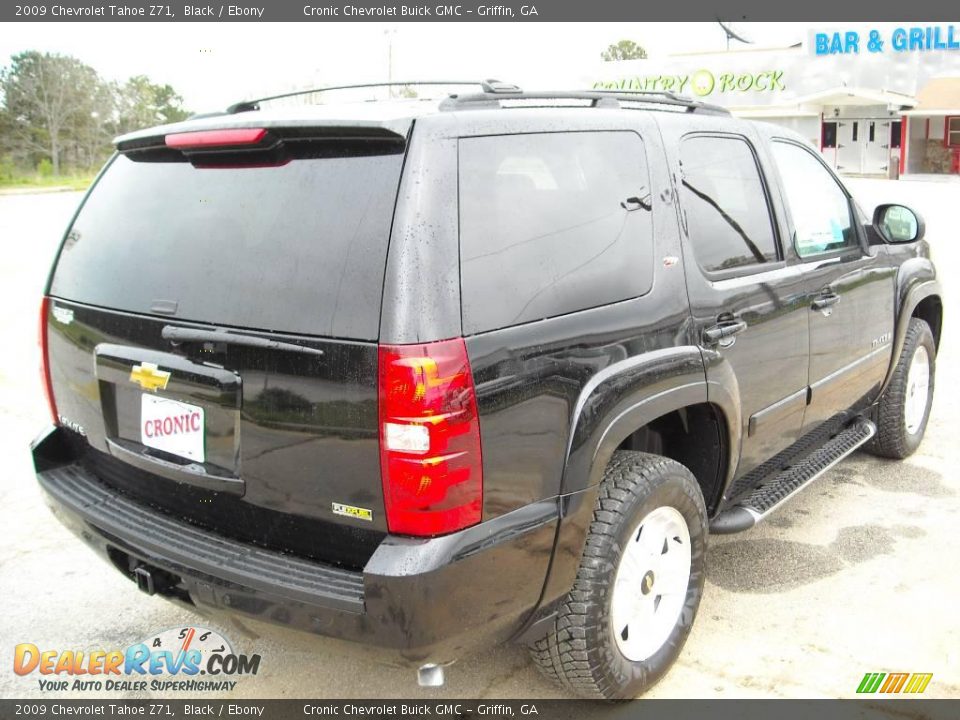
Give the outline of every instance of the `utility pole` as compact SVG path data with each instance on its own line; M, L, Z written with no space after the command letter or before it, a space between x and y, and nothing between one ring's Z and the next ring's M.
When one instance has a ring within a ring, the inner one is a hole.
M393 83L393 74L392 65L393 67L392 53L393 37L397 31L394 27L390 29L384 30L384 34L387 38L388 48L388 68L387 66L388 83ZM391 84L388 88L388 96L393 99L394 96L394 89Z

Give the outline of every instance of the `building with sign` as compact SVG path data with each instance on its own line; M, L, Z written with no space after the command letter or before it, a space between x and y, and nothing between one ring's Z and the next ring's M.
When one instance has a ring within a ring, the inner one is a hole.
M638 60L603 63L588 80L592 87L627 90L672 91L723 106L739 116L781 124L800 133L815 146L830 165L843 174L894 177L904 174L960 174L960 26L897 27L885 31L863 28L811 32L806 41L790 47L676 55L658 60Z
M902 173L942 173L960 174L960 77L939 77L931 80L918 92L916 104L904 113Z

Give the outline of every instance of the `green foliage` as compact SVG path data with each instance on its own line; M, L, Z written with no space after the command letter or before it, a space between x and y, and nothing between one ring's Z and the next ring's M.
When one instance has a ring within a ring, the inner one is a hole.
M625 39L613 44L600 54L602 58L606 62L624 60L643 59L647 59L647 53L643 47L630 40Z
M0 157L0 185L8 185L13 183L18 174L16 166L12 160L8 157Z
M123 85L117 88L116 97L118 106L117 121L117 131L122 134L136 129L183 120L190 114L182 108L182 99L169 84L160 85L151 83L146 76L140 75L131 78Z
M26 51L13 56L10 65L0 73L0 82L4 96L4 108L11 124L8 150L15 155L30 153L46 156L51 161L53 174L59 174L62 160L67 147L88 139L94 103L101 81L93 69L74 58L57 54Z
M43 188L78 190L86 190L92 183L94 175L90 173L75 175L51 175L43 178L35 171L23 172L15 166L10 166L8 175L0 166L0 189L12 189L33 190Z
M70 56L34 51L26 51L13 56L8 66L0 70L0 155L19 168L36 169L42 178L77 172L86 173L101 165L110 154L112 137L134 129L183 119L189 114L182 108L182 99L171 86L153 84L146 76L136 76L121 84L104 81L93 68ZM44 160L51 166L47 172Z
M53 162L47 158L42 158L37 166L37 174L42 178L50 178L54 173Z

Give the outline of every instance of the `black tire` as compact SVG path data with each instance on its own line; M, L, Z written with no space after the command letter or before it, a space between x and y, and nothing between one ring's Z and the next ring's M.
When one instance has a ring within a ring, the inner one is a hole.
M910 319L903 346L891 381L874 410L878 433L865 448L871 453L885 458L903 459L915 452L923 438L929 417L934 392L936 349L932 333L926 321L914 317ZM919 346L926 350L929 364L929 387L926 405L922 421L914 432L908 432L905 420L906 402L908 394L908 376L910 365Z
M615 454L605 472L574 586L560 606L558 615L548 635L530 646L531 656L543 674L566 689L586 698L621 699L636 697L657 682L677 659L689 633L701 598L704 580L704 563L708 532L708 520L702 495L695 477L681 464L662 457L638 452L620 451ZM620 651L611 623L612 590L623 549L647 514L663 506L674 508L685 520L690 538L691 564L689 581L679 618L666 641L647 660L631 661Z

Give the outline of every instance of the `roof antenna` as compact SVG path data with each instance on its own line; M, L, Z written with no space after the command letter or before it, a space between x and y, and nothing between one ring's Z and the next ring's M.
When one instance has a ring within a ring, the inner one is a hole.
M726 48L729 52L730 46L730 40L732 39L745 44L753 44L753 42L745 38L736 32L732 27L732 23L725 23L718 18L717 22L724 31L726 38Z

